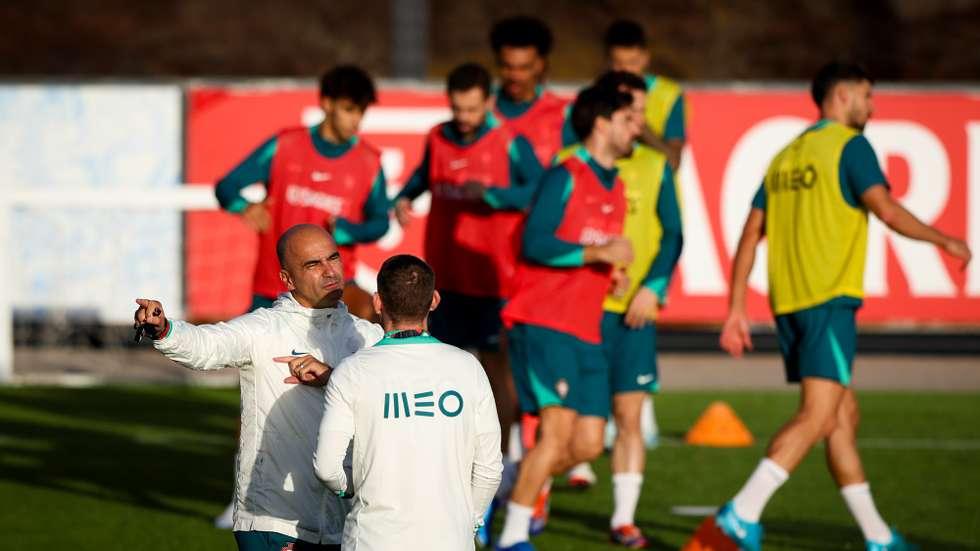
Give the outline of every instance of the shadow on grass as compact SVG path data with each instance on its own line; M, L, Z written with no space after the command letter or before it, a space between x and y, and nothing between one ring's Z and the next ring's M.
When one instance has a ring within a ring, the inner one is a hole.
M0 409L0 430L4 443L0 459L0 478L22 485L28 485L209 520L211 516L174 503L188 500L221 503L230 495L233 480L232 468L235 446L233 429L238 407L208 397L174 390L164 392L123 389L12 389L0 392L0 405L14 405L49 414L62 414L72 421L62 423L40 416L37 421L21 418L16 420Z
M579 529L573 529L569 525L579 526L595 533L594 538L588 538L598 543L607 541L609 530L609 511L601 510L587 510L556 505L553 501L550 516L554 521L549 523L545 533L559 534L569 537L581 537L583 532ZM656 522L654 523L644 523L641 527L649 541L649 549L662 550L676 550L678 546L666 542L659 537L667 532L684 535L694 532L691 525L682 523Z
M237 399L230 403L215 397L214 392L187 387L159 386L134 386L130 387L106 387L79 389L56 387L35 387L3 389L0 393L0 406L9 405L36 410L40 412L100 422L136 424L162 428L230 433L233 438L239 411Z

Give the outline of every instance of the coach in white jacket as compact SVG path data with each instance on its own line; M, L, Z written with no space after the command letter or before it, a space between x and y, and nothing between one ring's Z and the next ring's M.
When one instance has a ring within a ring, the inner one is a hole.
M240 550L279 550L298 540L335 550L341 541L343 523L350 504L326 490L315 476L311 462L324 406L323 389L332 367L359 349L376 343L384 334L380 327L350 315L340 299L344 284L341 260L333 239L319 226L303 225L284 232L277 249L282 267L281 275L289 291L280 296L272 308L256 310L225 323L197 326L184 322L167 320L160 302L139 299L135 319L155 337L154 346L165 355L188 369L204 370L240 367L241 406L241 433L236 468L237 477L233 531ZM315 366L320 377L312 377L306 370ZM297 375L307 385L295 385Z
M344 529L342 550L379 551L413 549L457 551L474 548L474 531L501 481L500 429L490 385L480 362L470 354L427 335L426 315L438 305L433 272L425 262L409 254L390 257L380 269L374 304L386 331L384 340L345 359L332 374L325 394L325 413L320 426L315 462L317 476L332 490L354 501ZM346 474L343 463L346 450L352 439L352 473Z

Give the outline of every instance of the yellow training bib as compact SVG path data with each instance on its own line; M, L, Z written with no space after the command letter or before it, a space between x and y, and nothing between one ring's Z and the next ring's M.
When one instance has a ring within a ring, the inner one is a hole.
M683 91L678 83L668 78L659 76L646 76L648 86L645 110L645 117L648 125L659 136L663 137L666 127L667 121L675 103Z
M867 211L863 208L856 208L847 203L841 191L840 164L844 148L848 141L859 133L855 130L834 122L822 121L804 132L779 153L771 163L765 178L769 289L771 306L776 315L790 313L817 305L839 296L863 298L863 281L867 242Z

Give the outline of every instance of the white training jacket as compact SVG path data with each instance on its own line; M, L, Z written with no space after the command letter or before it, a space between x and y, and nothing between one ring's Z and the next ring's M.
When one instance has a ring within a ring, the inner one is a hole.
M190 369L206 370L234 367L240 368L241 410L241 432L236 467L236 491L233 530L238 531L270 531L313 543L340 544L349 502L338 498L315 477L312 460L324 404L322 388L283 383L290 374L287 364L273 362L273 357L308 354L331 366L338 366L344 359L363 347L372 345L384 335L381 327L351 315L342 302L336 308L312 309L299 305L289 293L283 293L271 308L257 310L224 323L196 326L182 321L172 321L170 333L153 345L167 357Z
M412 549L456 551L474 549L474 527L479 524L501 480L500 427L490 386L483 368L473 355L426 335L401 339L386 338L374 346L364 349L343 361L332 374L325 395L325 413L320 426L315 462L317 476L336 492L352 494L353 506L345 525L342 549L353 551L380 551ZM350 474L345 473L345 451L353 438Z

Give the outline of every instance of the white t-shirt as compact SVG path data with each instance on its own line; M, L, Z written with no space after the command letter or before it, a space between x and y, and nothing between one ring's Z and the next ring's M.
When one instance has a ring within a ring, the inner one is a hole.
M332 374L325 393L325 414L321 423L314 463L317 475L333 492L352 494L353 503L344 528L342 549L364 551L416 549L457 551L474 548L474 527L479 523L501 479L500 429L491 388L481 364L470 354L424 335L398 339L388 338L345 359ZM344 473L344 452L352 438L349 473Z

